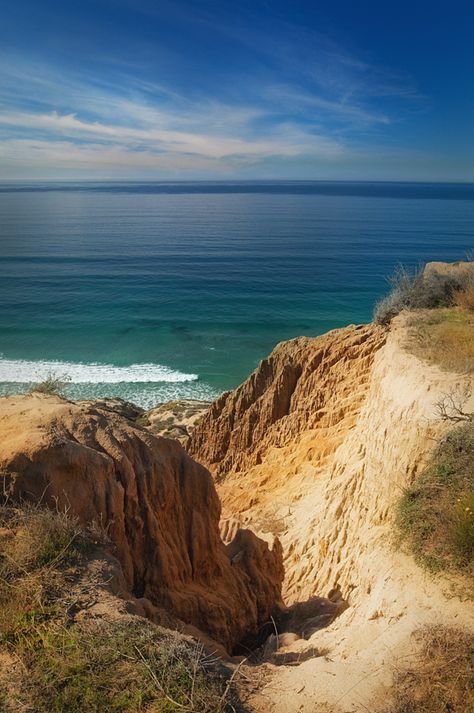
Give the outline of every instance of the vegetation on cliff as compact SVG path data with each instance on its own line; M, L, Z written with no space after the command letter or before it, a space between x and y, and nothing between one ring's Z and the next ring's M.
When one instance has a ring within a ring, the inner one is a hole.
M97 546L97 532L83 532L77 520L66 514L24 504L20 507L0 505L0 709L8 713L30 710L36 713L120 713L194 711L213 713L235 710L230 701L233 695L228 678L204 652L202 645L171 631L167 631L140 617L119 614L119 599L110 615L87 616L87 609L81 611L81 604L95 579L86 569Z
M474 312L459 308L448 308L417 312L410 316L407 322L407 349L430 364L434 364L446 370L461 373L474 372Z
M451 265L446 270L446 264L432 263L415 271L411 272L400 265L389 280L391 287L390 293L377 303L374 312L374 321L379 324L388 325L394 317L404 310L432 309L457 305L472 310L474 303L474 277L473 262L459 262Z
M432 571L454 571L474 579L474 422L467 422L448 433L437 446L429 463L411 486L407 489L400 502L398 510L398 525L401 533L419 562Z

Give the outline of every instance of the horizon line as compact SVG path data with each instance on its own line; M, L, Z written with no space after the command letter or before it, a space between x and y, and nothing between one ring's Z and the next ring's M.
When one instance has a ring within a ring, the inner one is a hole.
M30 178L0 178L0 183L31 183L35 182L52 183L111 183L130 184L134 183L177 184L195 184L200 183L207 184L211 183L220 184L261 184L304 183L308 184L315 183L325 183L338 184L342 183L361 184L414 184L437 185L474 185L474 178L470 180L438 180L406 179L323 179L302 179L284 178L272 179L268 178L236 179L210 179L203 178L189 179L133 178L127 179L103 178L73 178L69 177L61 178L32 177Z

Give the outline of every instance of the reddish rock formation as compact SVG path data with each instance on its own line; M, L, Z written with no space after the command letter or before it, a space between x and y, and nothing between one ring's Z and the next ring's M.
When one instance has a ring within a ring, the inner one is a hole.
M0 399L0 487L14 499L22 498L60 508L68 508L85 523L100 521L107 526L129 586L135 596L144 597L182 620L199 628L230 649L245 636L255 632L279 602L283 572L280 544L276 541L272 549L250 532L241 533L242 555L236 557L235 546L228 553L219 536L220 503L208 471L189 457L177 441L156 437L115 413L86 404L73 404L57 397L36 395Z

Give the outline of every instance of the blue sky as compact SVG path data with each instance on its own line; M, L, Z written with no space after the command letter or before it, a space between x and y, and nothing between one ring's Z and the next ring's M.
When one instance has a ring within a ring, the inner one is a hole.
M66 178L167 179L173 180L269 178L367 180L474 180L474 3L442 0L353 1L205 0L12 0L3 3L0 27L0 179Z

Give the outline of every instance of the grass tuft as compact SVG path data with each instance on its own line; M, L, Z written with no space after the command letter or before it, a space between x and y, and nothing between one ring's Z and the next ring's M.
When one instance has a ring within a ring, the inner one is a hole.
M28 393L40 393L50 395L55 395L62 396L66 387L70 381L70 377L66 375L60 376L50 373L45 380L32 386Z

